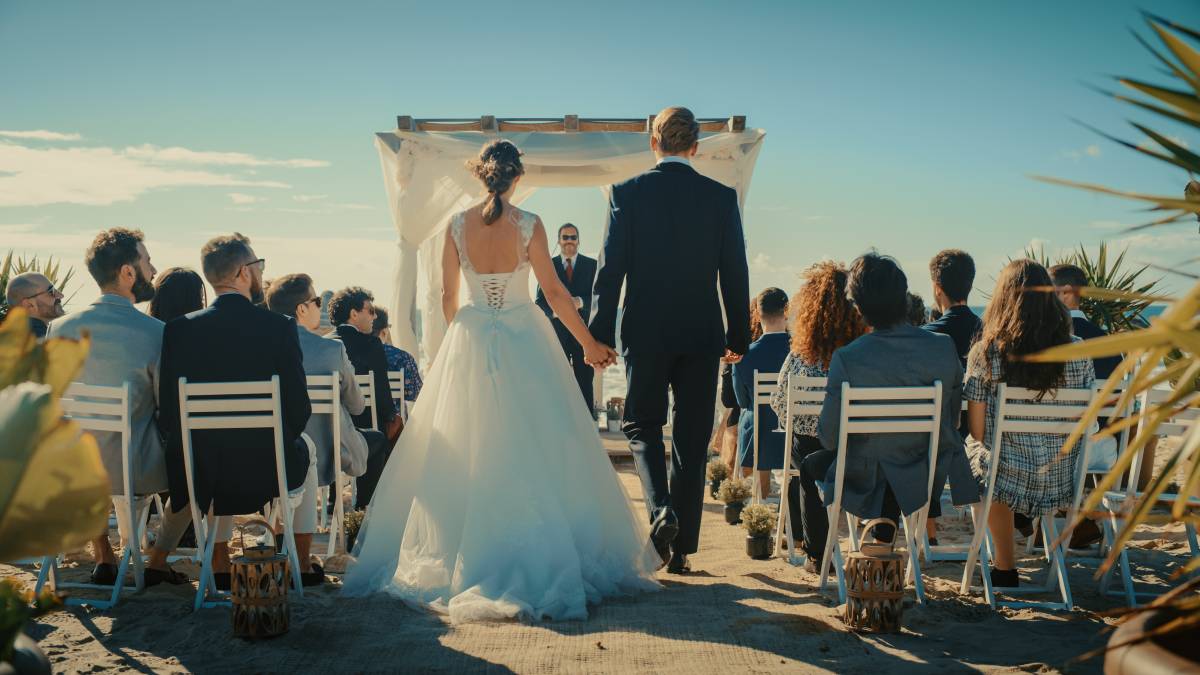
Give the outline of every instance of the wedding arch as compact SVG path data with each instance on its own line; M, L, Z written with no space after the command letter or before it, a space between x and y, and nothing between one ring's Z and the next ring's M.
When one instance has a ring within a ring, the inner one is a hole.
M512 199L518 205L541 187L597 187L604 190L652 167L656 161L647 144L653 116L643 119L589 119L571 115L553 119L537 118L419 119L400 115L395 130L375 134L389 206L399 237L392 300L392 336L398 347L415 354L435 355L446 330L440 299L443 232L451 215L481 198L481 187L466 169L466 162L477 155L482 145L491 138L506 137L522 148L526 173ZM700 172L735 189L743 209L757 156L766 132L760 129L747 129L744 116L701 120L701 137L694 165ZM418 279L423 279L424 297L417 298Z

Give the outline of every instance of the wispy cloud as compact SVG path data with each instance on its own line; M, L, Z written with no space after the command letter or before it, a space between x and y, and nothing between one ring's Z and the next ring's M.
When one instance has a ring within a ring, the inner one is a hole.
M250 204L262 201L264 200L260 197L259 197L242 193L229 193L227 196L231 199L232 203L239 205Z
M327 195L321 194L299 194L297 195L293 195L292 199L295 201L305 203L327 199Z
M77 133L67 133L44 130L0 130L0 137L16 139L46 141L77 141L82 139L81 135Z
M155 163L163 163L255 167L318 168L330 166L328 161L301 158L297 159L271 159L257 157L246 153L234 152L199 151L181 147L160 147L148 144L126 148L123 153L129 157Z
M202 158L210 159L207 163L234 167L255 166L307 166L317 160L262 160L243 153L211 153L172 148L167 152L152 152L146 149L154 146L122 150L109 147L33 147L10 141L0 141L0 206L39 206L58 203L102 205L131 201L152 190L183 187L239 187L290 188L289 184L280 181L255 178L228 172L215 172L187 165L203 164Z
M1060 153L1060 157L1077 161L1085 159L1095 159L1102 156L1102 150L1100 146L1096 144L1090 144L1083 148L1079 149L1066 150Z

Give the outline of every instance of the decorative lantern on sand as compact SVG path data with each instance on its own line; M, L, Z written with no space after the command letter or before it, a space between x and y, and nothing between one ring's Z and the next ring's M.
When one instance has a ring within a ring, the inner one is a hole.
M875 524L888 523L895 528L895 524L891 519L880 518L864 523L858 551L849 553L845 563L844 574L847 587L847 601L843 618L848 627L857 631L894 632L899 631L903 609L902 605L905 586L902 557L894 551L894 543L884 544L875 543L869 544L862 541Z
M284 634L288 631L290 611L288 601L289 562L287 555L277 552L275 545L275 537L266 521L257 518L239 526L239 533L242 543L242 554L232 560L231 583L233 630L235 636L247 638L266 638ZM250 525L260 525L270 536L270 544L245 547L244 542L244 530Z

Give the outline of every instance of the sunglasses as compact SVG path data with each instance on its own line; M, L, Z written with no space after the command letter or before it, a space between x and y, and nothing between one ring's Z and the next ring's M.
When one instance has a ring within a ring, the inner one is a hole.
M265 258L260 258L253 261L248 262L242 265L243 268L256 265L259 267L259 271L261 272L265 271Z
M52 283L44 290L34 294L25 297L26 300L35 298L42 295L47 294L55 295L58 291Z
M303 304L313 304L316 309L320 309L322 305L322 300L320 296L316 296L307 300Z
M564 234L559 237L563 241L578 241L578 235L570 235Z

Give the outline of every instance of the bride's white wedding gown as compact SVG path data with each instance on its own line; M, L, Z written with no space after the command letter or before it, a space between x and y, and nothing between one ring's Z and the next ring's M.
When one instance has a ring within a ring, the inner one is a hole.
M653 578L657 560L642 518L637 518L601 443L549 320L530 299L528 249L536 217L513 208L511 219L493 225L517 227L521 240L520 262L512 273L477 274L465 247L462 212L449 224L471 297L451 323L409 420L387 464L357 540L356 561L345 577L344 592L357 596L382 590L446 614L453 622L510 618L580 619L587 617L587 605L608 597L659 588Z

